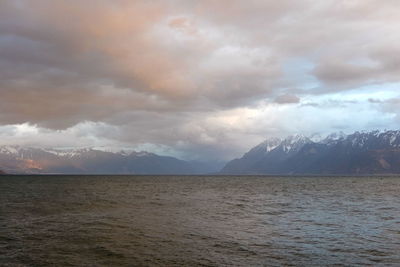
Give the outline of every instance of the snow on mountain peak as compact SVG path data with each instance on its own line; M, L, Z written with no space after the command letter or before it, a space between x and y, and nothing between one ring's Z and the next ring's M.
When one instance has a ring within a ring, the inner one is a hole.
M318 143L324 140L325 138L325 136L319 133L315 133L311 135L310 134L309 139L315 143Z
M391 146L396 147L400 147L400 131L387 131L382 133L378 136L381 138L386 142L388 142L388 145Z
M304 135L300 134L297 134L286 137L280 144L282 147L283 151L287 153L293 151L297 151L306 144L308 143L312 143L312 140L311 140L307 137Z
M327 144L334 144L341 140L344 140L347 136L346 134L341 131L339 132L335 132L328 135L322 140L318 143Z
M259 147L265 150L265 152L269 152L278 146L279 146L282 141L280 138L274 137L273 138L269 138L259 145Z

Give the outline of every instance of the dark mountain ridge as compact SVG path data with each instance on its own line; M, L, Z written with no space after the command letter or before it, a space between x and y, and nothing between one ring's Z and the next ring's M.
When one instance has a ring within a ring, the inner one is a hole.
M371 132L356 132L347 136L343 134L332 134L323 139L314 141L307 137L300 135L290 136L280 142L273 142L277 145L273 148L265 146L270 141L266 141L252 149L241 158L227 163L225 167L220 172L224 174L351 174L396 174L400 173L400 131L373 131Z

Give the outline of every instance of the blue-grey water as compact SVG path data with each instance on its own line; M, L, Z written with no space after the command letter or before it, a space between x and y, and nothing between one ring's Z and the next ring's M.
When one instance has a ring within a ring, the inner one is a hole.
M400 266L400 177L307 177L161 176L1 176L0 181L0 266L278 266L282 265L311 266L331 265L362 266Z

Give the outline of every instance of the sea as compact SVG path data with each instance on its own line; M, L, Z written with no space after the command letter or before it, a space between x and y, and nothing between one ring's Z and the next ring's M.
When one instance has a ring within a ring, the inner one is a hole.
M302 177L238 176L0 176L0 266L400 266L400 177Z

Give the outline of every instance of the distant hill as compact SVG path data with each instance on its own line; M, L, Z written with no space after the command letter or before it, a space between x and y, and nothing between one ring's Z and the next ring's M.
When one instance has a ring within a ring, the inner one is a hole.
M255 147L238 159L233 160L227 163L225 167L220 172L224 174L400 174L400 131L374 131L370 132L356 132L350 135L338 134L332 134L322 139L318 140L301 135L290 136L284 139L278 139L276 138L267 140Z
M55 149L48 149L14 146L0 146L0 166L8 173L16 173L47 174L51 173L58 174L196 174L217 171L199 163L183 161L173 157L156 155L156 154L145 152L137 152L127 153L122 151L117 153L98 150L92 148L63 150Z

